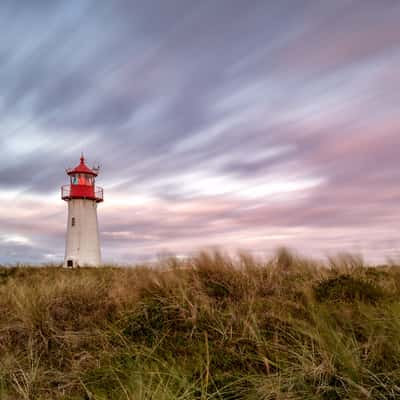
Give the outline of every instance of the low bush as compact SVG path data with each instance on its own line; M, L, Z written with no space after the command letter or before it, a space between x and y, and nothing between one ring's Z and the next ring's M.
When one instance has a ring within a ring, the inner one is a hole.
M316 285L314 289L317 301L342 302L354 303L359 301L372 304L375 304L383 300L388 297L383 289L371 281L367 281L358 277L354 277L350 275L340 275L323 280Z

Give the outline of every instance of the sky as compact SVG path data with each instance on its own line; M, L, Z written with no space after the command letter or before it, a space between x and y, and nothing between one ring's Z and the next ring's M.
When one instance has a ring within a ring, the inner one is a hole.
M76 166L82 151L89 166L100 163L101 171L96 183L104 188L105 201L98 208L103 261L123 264L141 262L169 254L183 256L216 246L228 252L246 251L256 256L264 256L285 245L306 256L324 257L344 252L356 253L373 262L400 258L400 2L396 0L277 1L231 0L21 1L0 1L0 264L62 262L64 255L67 205L60 197L60 186L67 183L65 168Z

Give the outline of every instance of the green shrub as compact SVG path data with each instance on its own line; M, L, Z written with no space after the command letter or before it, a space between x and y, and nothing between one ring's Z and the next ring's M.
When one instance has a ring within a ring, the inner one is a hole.
M14 276L15 274L16 276L17 268L0 267L0 284L5 283L6 283L9 278Z
M375 304L385 298L385 291L372 282L348 275L341 275L323 280L314 287L315 299L320 302L337 302L352 303L359 301L371 304Z

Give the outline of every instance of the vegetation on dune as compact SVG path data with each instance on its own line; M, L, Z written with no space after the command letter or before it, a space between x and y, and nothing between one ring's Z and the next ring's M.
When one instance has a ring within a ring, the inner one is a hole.
M256 261L246 254L234 259L217 253L203 253L189 260L166 259L156 268L143 267L66 270L59 268L0 268L0 399L96 399L157 400L188 399L262 399L400 399L400 268L393 266L370 268L354 257L342 257L330 260L326 265L297 257L282 249L274 258L268 261Z

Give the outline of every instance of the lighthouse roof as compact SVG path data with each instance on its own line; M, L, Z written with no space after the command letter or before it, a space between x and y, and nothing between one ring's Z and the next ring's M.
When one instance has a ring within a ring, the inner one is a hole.
M90 175L96 176L98 175L97 171L94 170L89 168L85 163L84 157L82 153L80 160L80 164L78 164L75 168L69 169L67 170L67 174L70 175L78 173L92 174Z

